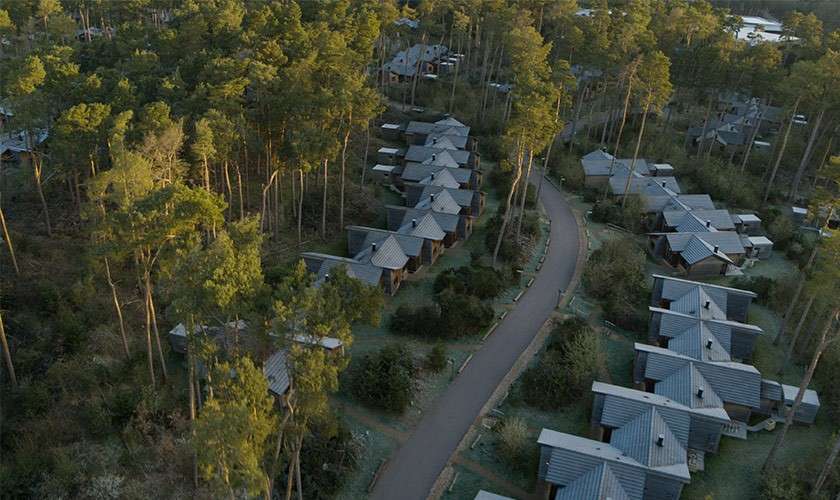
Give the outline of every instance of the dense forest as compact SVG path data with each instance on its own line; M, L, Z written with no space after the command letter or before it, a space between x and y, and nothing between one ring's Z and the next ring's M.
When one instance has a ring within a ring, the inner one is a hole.
M693 119L703 124L720 92L737 91L784 108L787 132L771 154L747 152L735 162L689 150L692 165L712 173L702 181L754 208L802 202L821 220L829 220L837 204L837 164L832 162L840 119L840 39L835 13L817 0L778 12L795 44L749 44L736 41L738 1L637 0L424 0L406 3L389 0L0 0L0 139L16 143L16 158L5 158L0 169L0 214L4 247L0 253L0 338L4 355L0 407L0 496L11 498L106 498L333 497L352 465L346 429L341 428L331 399L350 360L288 340L298 335L339 338L350 349L353 323L378 323L383 294L339 272L320 288L297 260L302 248L340 244L343 227L377 219L381 188L364 178L375 153L370 135L392 110L418 105L450 112L471 123L487 160L496 163L505 188L493 264L506 235L519 233L524 219L524 186L539 168L559 171L585 145L633 155L682 152L682 139L672 132ZM824 352L814 378L829 381L840 375L840 344L829 339L838 314L837 285L820 274L839 262L835 244L804 249L802 277L785 320L802 313L817 332L794 356L798 362ZM453 75L442 81L386 79L379 68L397 52L415 43L443 43L463 56ZM282 411L270 395L261 365L277 348L285 351L293 384ZM187 329L186 357L171 351L165 333L179 323ZM195 333L208 325L223 329L229 348L222 350ZM824 391L825 410L840 420L840 389ZM577 140L574 129L598 112L609 118ZM809 116L808 130L789 133L794 114ZM567 124L572 130L568 146L554 140ZM490 83L509 83L510 92L497 93ZM394 22L401 18L419 19L419 28ZM840 488L835 469L827 486Z

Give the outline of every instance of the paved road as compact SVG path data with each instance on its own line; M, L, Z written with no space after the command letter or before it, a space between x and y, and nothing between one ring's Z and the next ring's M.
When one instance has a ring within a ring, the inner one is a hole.
M521 298L516 307L504 319L467 366L426 414L408 439L393 455L378 481L372 494L373 499L402 500L422 500L426 498L440 473L496 388L521 354L525 350L558 303L559 290L567 288L574 274L579 246L578 233L575 217L559 191L550 182L543 182L541 198L547 214L552 219L550 249L542 268L532 285Z

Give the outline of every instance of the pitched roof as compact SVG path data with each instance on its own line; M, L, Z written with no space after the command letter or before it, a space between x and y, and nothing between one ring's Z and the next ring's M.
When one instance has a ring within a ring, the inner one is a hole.
M592 469L561 489L558 490L554 500L630 500L630 496L626 492L608 464L603 462Z
M422 199L415 207L419 209L430 209L436 212L440 212L452 214L457 214L461 212L461 207L447 191L443 191L436 194L430 194L429 197Z
M610 444L626 453L640 463L652 468L668 467L673 472L682 473L685 478L689 477L686 451L656 408L652 407L612 433Z
M465 148L467 138L463 136L438 134L437 133L428 135L424 146L445 149L449 149L453 150Z
M628 186L627 182L628 176L613 175L609 180L610 189L613 194L625 194L625 187L628 194L638 194L654 196L662 194L680 194L680 188L675 177L652 177L636 176L630 177L630 182Z
M662 280L661 296L668 300L675 301L695 288L702 288L707 295L714 298L714 300L722 310L726 310L728 296L733 295L738 295L753 298L758 297L755 292L719 285L701 282L657 274L652 274L653 280Z
M420 194L420 199L427 198L432 194L436 194L446 190L452 198L462 207L471 207L477 192L473 190L469 190L457 188L458 187L453 188L436 185L427 185Z
M314 284L318 286L323 283L332 269L338 266L345 266L347 276L357 279L370 285L378 285L382 274L382 269L369 263L363 263L354 259L312 252L304 252L300 256L316 260L320 260L321 264L317 272L316 279Z
M696 232L664 233L670 248L673 252L685 254L683 256L689 263L693 263L715 254L714 247L718 247L717 256L724 257L720 254L744 254L745 250L738 233L730 231L719 231L717 232Z
M432 212L420 214L420 218L413 218L399 228L398 232L429 240L440 241L445 238L445 231L440 227Z
M729 350L731 343L731 330L722 330L717 333L724 338L719 337L709 329L705 322L699 321L695 325L668 341L668 348L677 353L702 361L732 361Z
M673 300L669 306L670 310L703 319L726 319L725 309L726 305L726 299L716 290L708 289L704 287L694 287L675 300Z
M422 250L423 239L415 236L395 232L382 229L359 226L348 226L346 230L351 231L363 232L367 234L358 249L368 247L375 243L379 244L391 234L400 245L403 252L410 257L415 257L420 255Z
M751 407L758 407L760 403L761 374L755 367L741 363L731 362L712 362L694 359L667 349L643 344L635 343L635 351L646 352L646 359L644 377L657 381L663 381L687 365L693 364L723 401ZM672 395L666 395L686 404L686 402Z
M375 251L373 244L362 249L354 258L361 263L369 263L374 266L381 268L393 270L402 269L408 263L408 256L403 252L401 247L394 235L388 235L385 239L376 244Z
M646 195L642 197L646 211L651 212L656 212L679 209L685 210L698 209L707 209L711 210L715 208L714 203L708 194L680 194L675 196L664 194Z
M689 363L661 381L655 384L655 393L673 400L693 409L723 409L723 400L715 393L714 388L702 375L693 363ZM702 398L700 393L698 389L702 389Z
M432 146L411 145L405 153L405 160L408 162L414 162L432 165L447 166L455 168L468 164L471 153L465 150L444 147L436 145Z
M445 118L437 121L436 120L435 125L450 127L466 127L466 125L458 120L451 116Z
M681 229L681 224L685 223L687 219L693 217L702 221L704 227L706 220L710 222L711 226L718 230L733 230L735 227L733 217L728 210L723 209L707 210L703 209L688 211L684 209L670 210L663 212L663 216L666 226L677 228L677 231L687 231L687 229Z
M649 407L656 407L674 433L683 445L687 445L690 428L690 419L692 415L698 415L720 421L730 421L729 417L722 407L702 408L692 407L658 393L650 393L643 391L595 381L592 385L592 393L604 395L604 403L601 415L601 424L615 428L620 427Z
M290 383L285 351L277 351L270 356L265 362L263 366L263 372L268 380L269 390L276 395L281 396L288 390Z
M419 181L420 184L432 185L437 186L456 189L460 187L460 183L455 178L452 174L449 169L444 168L436 172L431 173L429 176Z
M440 133L448 135L457 135L466 137L469 136L470 127L460 123L455 120L458 124L447 122L441 123L444 119L436 123L416 121L410 121L406 127L406 134L415 134L426 135L436 133Z
M408 163L400 176L404 181L413 182L421 182L444 169L448 169L448 173L460 184L465 184L469 183L472 177L473 171L469 169L427 165L416 163Z

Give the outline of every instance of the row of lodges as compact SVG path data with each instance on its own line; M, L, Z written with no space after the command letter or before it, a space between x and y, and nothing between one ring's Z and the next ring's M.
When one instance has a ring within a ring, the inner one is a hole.
M291 385L291 376L289 372L285 350L275 348L273 344L277 334L268 332L268 338L261 342L250 330L248 325L243 319L220 325L196 325L194 329L194 337L212 341L222 352L246 352L262 362L263 372L267 380L269 392L280 406L285 406L285 397ZM330 337L315 338L302 335L297 335L289 339L293 343L321 348L329 355L343 355L344 349L342 340ZM168 334L170 345L175 352L186 356L188 343L187 327L179 322ZM206 380L208 372L199 359L197 365L197 375L202 380Z
M781 421L795 400L798 388L763 378L756 368L743 362L751 358L755 340L763 332L759 327L745 323L748 307L755 296L753 292L670 277L654 275L648 344L635 343L634 389L595 381L592 386L593 398L591 420L593 439L543 429L538 439L541 456L538 474L543 490L553 499L605 498L633 500L677 500L693 471L703 470L705 453L717 453L722 435L746 440L748 431L770 430ZM794 417L795 422L813 424L820 405L816 392L807 389L802 404ZM747 426L753 414L766 419L752 427Z
M649 237L650 251L672 267L691 277L736 274L747 259L766 259L772 254L773 242L761 234L761 219L752 213L731 214L727 209L717 209L709 194L684 194L674 176L674 167L669 164L648 162L644 159L618 159L600 148L585 155L581 160L586 186L601 189L615 197L626 194L640 197Z
M316 284L329 279L329 273L337 266L345 266L348 274L369 284L381 286L387 294L393 295L409 273L415 273L424 265L432 265L447 248L470 236L475 220L484 210L484 193L480 192L481 177L476 149L477 144L469 135L469 127L450 116L433 123L411 121L405 126L383 127L387 138L404 139L409 145L408 149L384 148L379 150L379 155L390 154L388 150L401 159L398 165L377 165L371 170L375 177L403 192L406 206L387 205L387 227L383 229L360 226L347 226L348 257L309 252L301 254L309 271L317 275Z
M716 147L720 153L728 154L731 160L738 153L743 153L751 141L753 150L770 149L771 143L757 139L761 134L776 131L781 124L782 108L762 104L759 99L747 97L737 93L723 93L718 96L716 115L688 129L686 139L696 145L700 151L711 150ZM805 124L804 116L800 119L794 118L794 123Z
M408 48L397 52L390 61L386 62L381 69L389 81L394 83L413 79L418 76L427 79L435 80L439 74L448 73L454 70L455 66L462 56L458 54L451 53L445 45L437 44L416 44Z

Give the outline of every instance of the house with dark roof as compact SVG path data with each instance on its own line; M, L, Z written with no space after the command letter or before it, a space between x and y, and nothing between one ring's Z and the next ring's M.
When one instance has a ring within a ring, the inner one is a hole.
M448 53L447 47L439 44L416 44L406 50L402 50L396 53L392 59L384 64L382 70L392 82L396 82L413 78L417 75L432 74L436 74L438 65L443 57Z
M421 200L432 197L431 195L440 193L446 191L455 201L461 208L461 213L475 217L480 216L483 212L485 204L485 193L479 191L462 189L455 187L450 187L441 185L414 183L404 183L404 190L407 206L416 206Z
M694 210L676 209L672 210L663 211L657 221L655 230L663 232L675 232L690 231L688 228L705 227L712 227L720 231L736 230L736 226L734 216L730 214L728 210L722 209L714 209L710 210L704 209Z
M710 359L699 359L664 348L636 343L635 348L634 381L638 384L643 384L647 392L652 392L666 396L689 406L713 404L719 406L718 399L732 420L747 422L753 411L761 407L761 373L751 365L729 361L717 361ZM705 343L702 348L707 349Z
M737 267L747 255L740 235L733 231L716 231L697 220L698 227L689 227L695 231L671 233L650 233L649 238L651 251L654 255L662 258L667 263L689 276L705 276L724 275L730 270L730 266Z
M411 145L406 152L404 158L404 164L414 163L444 166L455 168L477 168L478 164L477 157L470 151L463 149L459 149L452 147L444 147L453 145L449 139L442 139L443 144L421 145Z
M671 304L680 301L686 296L699 293L711 298L723 315L723 319L746 323L749 306L757 296L755 292L740 289L657 274L653 274L653 283L650 306L666 309L671 309Z
M411 182L430 185L440 185L451 188L475 190L480 189L482 178L481 170L469 169L448 166L441 164L430 164L408 163L399 175L393 177L396 187L401 187L407 182ZM442 161L437 159L431 161L437 163L446 163L445 157ZM447 181L441 180L440 176L445 176ZM454 179L454 183L449 181L449 176Z
M469 237L472 227L472 217L434 211L430 209L420 209L390 205L386 205L387 217L389 230L400 232L410 232L414 234L420 234L437 237L439 230L443 232L442 243L449 248L459 240Z
M580 437L543 428L538 440L540 451L540 463L538 477L549 498L605 498L586 496L596 492L605 492L618 498L626 498L634 500L652 499L675 500L679 498L685 484L690 482L685 442L678 438L656 407L651 406L612 431L608 443ZM685 433L680 434L687 440Z
M312 252L305 252L301 254L308 271L316 274L315 286L329 280L331 270L338 266L344 266L348 276L352 277L372 286L381 286L387 294L394 295L408 272L409 257L404 253L400 244L394 235L388 235L383 239L363 248L352 258Z
M416 272L424 264L429 264L433 263L429 258L424 262L423 247L425 240L420 237L381 229L352 225L346 227L348 246L348 254L352 255L356 255L375 244L381 245L388 237L393 236L399 245L402 251L409 259L407 267L409 272Z
M714 407L688 406L665 396L595 381L592 386L593 400L591 421L597 436L604 442L609 442L613 432L651 408L655 407L684 448L706 452L717 452L724 426L732 422L722 406Z
M428 122L414 121L410 121L406 126L404 132L405 141L409 145L427 145L430 140L434 143L434 138L445 136L455 145L460 149L465 149L471 152L477 152L478 148L477 139L470 137L470 127L459 121L453 117L449 116L432 123ZM459 145L463 140L463 146Z

